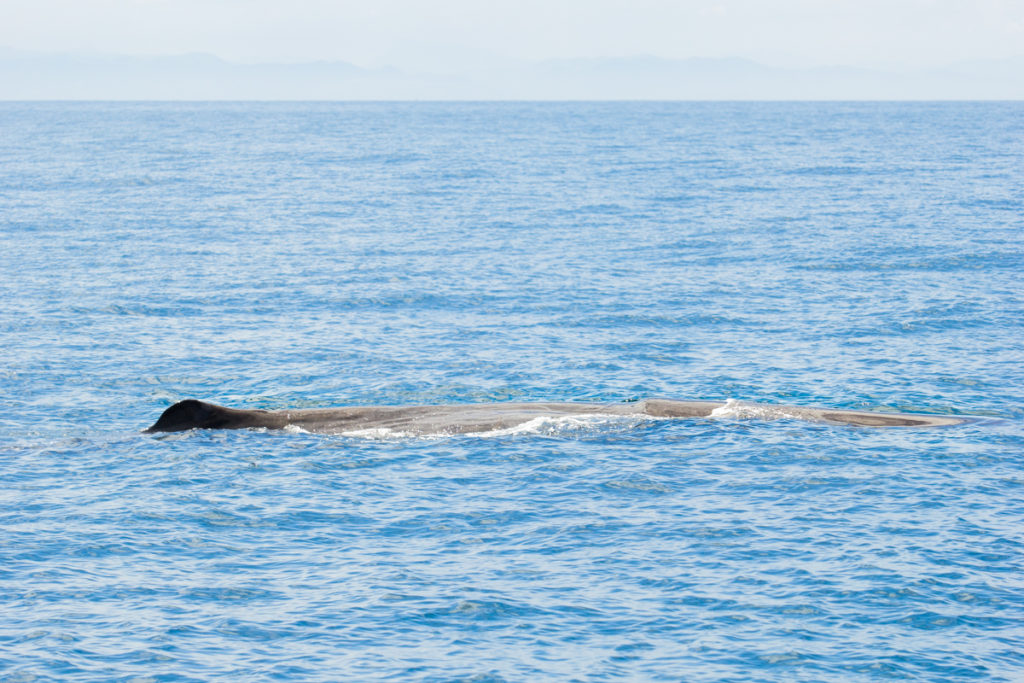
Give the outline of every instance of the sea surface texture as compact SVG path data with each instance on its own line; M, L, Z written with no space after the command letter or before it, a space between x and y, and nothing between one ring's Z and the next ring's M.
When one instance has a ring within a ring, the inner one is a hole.
M0 111L0 675L3 681L712 681L1023 680L1024 657L1024 103L109 104L4 103ZM737 401L712 419L668 420L605 416L553 419L495 433L424 438L379 430L347 435L242 430L141 434L174 401L193 397L244 409L526 401L628 401L651 397ZM832 426L744 408L742 402L977 416L969 425L926 429Z

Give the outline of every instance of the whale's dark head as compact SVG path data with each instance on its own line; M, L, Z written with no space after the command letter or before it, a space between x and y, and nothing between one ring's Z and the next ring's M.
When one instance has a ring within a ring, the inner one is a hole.
M187 399L174 404L165 410L155 424L145 430L146 433L184 431L192 429L229 428L233 426L234 419L231 413L235 412L216 405L192 399Z

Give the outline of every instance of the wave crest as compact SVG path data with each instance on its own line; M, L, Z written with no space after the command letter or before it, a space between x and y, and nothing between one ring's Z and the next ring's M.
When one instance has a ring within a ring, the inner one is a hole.
M709 417L716 418L739 419L759 419L763 420L782 419L793 419L806 420L810 417L792 409L768 405L747 403L736 399L728 398L723 405L715 409L710 413Z
M514 426L471 434L469 436L481 437L485 438L516 435L535 435L567 438L592 436L629 431L661 419L643 414L627 415L587 414L561 416L540 416Z

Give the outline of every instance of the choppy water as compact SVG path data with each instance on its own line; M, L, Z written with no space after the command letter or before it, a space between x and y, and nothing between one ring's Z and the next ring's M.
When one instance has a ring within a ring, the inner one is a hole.
M1024 257L1024 104L13 104L0 104L0 673L4 680L791 680L1020 680L1024 674ZM933 430L836 427L795 420L551 420L499 434L434 439L257 432L138 433L175 399L195 397L243 408L541 400L615 401L658 396L978 415L980 423Z

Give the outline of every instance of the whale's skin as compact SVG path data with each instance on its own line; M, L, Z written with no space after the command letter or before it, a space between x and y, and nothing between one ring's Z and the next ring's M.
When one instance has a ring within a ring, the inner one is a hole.
M166 409L155 424L143 431L147 433L174 432L195 429L243 429L248 428L281 429L292 427L313 433L340 434L369 429L383 429L418 435L476 433L512 428L538 418L553 418L577 415L647 416L658 418L695 418L708 417L728 404L722 402L655 399L621 403L497 403L408 406L361 406L320 409L281 410L235 409L188 398ZM874 427L930 427L962 424L970 418L906 413L888 413L750 404L748 408L772 410L775 416L829 423Z

